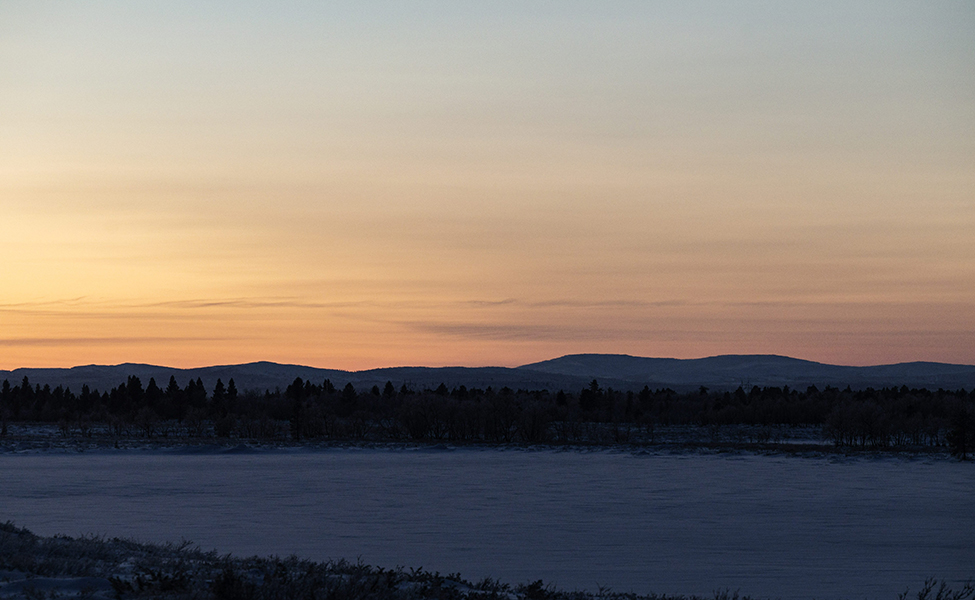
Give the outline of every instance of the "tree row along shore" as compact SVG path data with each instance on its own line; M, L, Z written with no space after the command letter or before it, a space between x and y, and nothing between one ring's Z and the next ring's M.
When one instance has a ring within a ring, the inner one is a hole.
M761 444L775 441L777 431L784 427L813 429L821 442L845 449L945 450L966 459L975 447L975 391L899 387L858 390L811 386L802 391L785 387L756 387L717 392L704 388L688 393L645 387L637 393L601 388L597 380L577 391L522 390L439 386L435 389L412 389L404 383L397 389L391 382L360 391L349 383L340 388L327 379L320 384L298 378L284 390L238 392L233 379L207 390L199 378L180 386L173 376L163 389L151 378L146 385L133 375L109 391L32 385L26 377L17 385L4 380L0 389L0 437L8 435L11 423L55 423L62 437L76 437L212 438L299 442L317 440L332 441L563 444L659 444L668 428L698 429L697 440Z

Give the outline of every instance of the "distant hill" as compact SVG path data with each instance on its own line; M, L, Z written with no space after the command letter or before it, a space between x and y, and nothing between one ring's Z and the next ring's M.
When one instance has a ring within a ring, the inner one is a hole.
M871 387L898 386L956 389L960 388L975 389L975 366L927 362L916 362L864 367L839 366L775 355L725 355L696 359L647 358L626 355L578 354L526 365L518 369L559 374L585 374L598 380L609 379L638 383L647 382L652 388L666 386L678 389L702 385L715 389L733 389L739 386L788 386L802 388L812 385L863 388Z
M182 369L144 364L128 363L108 366L102 365L88 365L69 368L23 368L10 371L0 371L0 379L9 379L11 384L18 383L26 376L32 384L63 385L78 393L83 385L103 391L116 387L130 376L138 376L144 385L153 377L159 387L165 387L172 375L182 388L191 379L202 379L207 389L211 389L219 377L225 384L233 377L238 389L274 390L277 386L283 389L297 377L314 380L319 383L326 378L335 378L345 371L320 369L298 365L288 365L269 362L257 362L248 364L216 366L188 369Z
M468 368L464 367L398 367L367 370L355 372L267 362L185 369L130 363L109 366L89 365L70 368L24 368L0 372L0 381L7 379L14 385L28 377L31 384L71 387L76 393L84 385L103 391L116 387L130 376L138 376L144 385L153 377L159 387L165 387L172 376L182 388L191 379L201 379L209 391L219 378L226 384L232 377L238 389L258 391L284 389L298 377L320 384L327 378L339 389L349 382L362 392L376 385L382 387L389 380L398 388L404 384L414 389L435 388L443 383L449 387L465 386L484 388L491 386L497 389L507 386L513 389L580 389L592 379L577 375L567 375L499 367ZM623 381L607 381L607 385L626 390L628 383Z
M577 354L512 368L496 367L398 367L356 371L348 371L264 362L185 369L130 363L109 366L91 365L57 369L26 368L0 372L0 378L17 385L26 375L32 384L62 385L78 392L83 385L104 391L116 386L132 374L145 384L153 377L160 387L165 387L172 375L182 387L190 379L201 379L210 390L218 378L226 383L232 377L240 390L283 389L298 377L319 383L329 378L338 388L350 382L360 391L391 381L397 387L434 388L439 385L522 389L579 390L595 378L603 386L622 390L667 387L682 391L703 386L716 390L753 386L788 386L803 389L809 385L862 388L871 387L900 386L954 389L975 389L975 366L922 362L863 367L838 366L774 355L727 355L696 359L650 358L607 354Z

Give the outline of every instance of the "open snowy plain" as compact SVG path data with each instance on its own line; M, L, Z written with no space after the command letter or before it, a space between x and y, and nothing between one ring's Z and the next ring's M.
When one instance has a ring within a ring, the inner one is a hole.
M313 560L345 558L383 566L423 567L429 571L458 572L472 580L488 576L515 583L542 579L561 588L706 595L725 587L755 596L785 598L894 598L908 586L915 590L930 576L956 583L975 577L975 465L941 458L812 456L559 450L440 448L253 449L242 447L145 451L39 452L0 454L0 517L42 535L95 533L151 541L191 540L203 548L243 555L294 554Z

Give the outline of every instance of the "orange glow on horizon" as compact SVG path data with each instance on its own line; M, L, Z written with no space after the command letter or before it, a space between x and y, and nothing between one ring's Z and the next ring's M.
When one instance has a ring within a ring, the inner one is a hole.
M260 3L244 15L228 5L171 9L62 6L47 11L14 3L0 8L0 218L0 369L134 361L184 367L266 360L348 370L405 365L515 366L571 353L596 352L688 358L722 354L780 354L835 364L866 365L922 360L975 364L975 202L972 11L957 6L899 3L879 20L866 8L802 6L727 11L717 2L698 12L639 3L535 7L444 5L439 12L394 19L368 2L273 9Z

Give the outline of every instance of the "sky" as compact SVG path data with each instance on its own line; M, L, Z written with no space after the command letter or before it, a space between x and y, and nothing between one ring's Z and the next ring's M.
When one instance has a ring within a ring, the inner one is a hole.
M405 365L512 366L583 351L686 358L724 354L779 354L836 364L865 365L920 360L975 364L975 5L967 1L804 2L602 1L64 2L2 0L0 21L0 369L136 362L188 367L266 360L347 369Z

